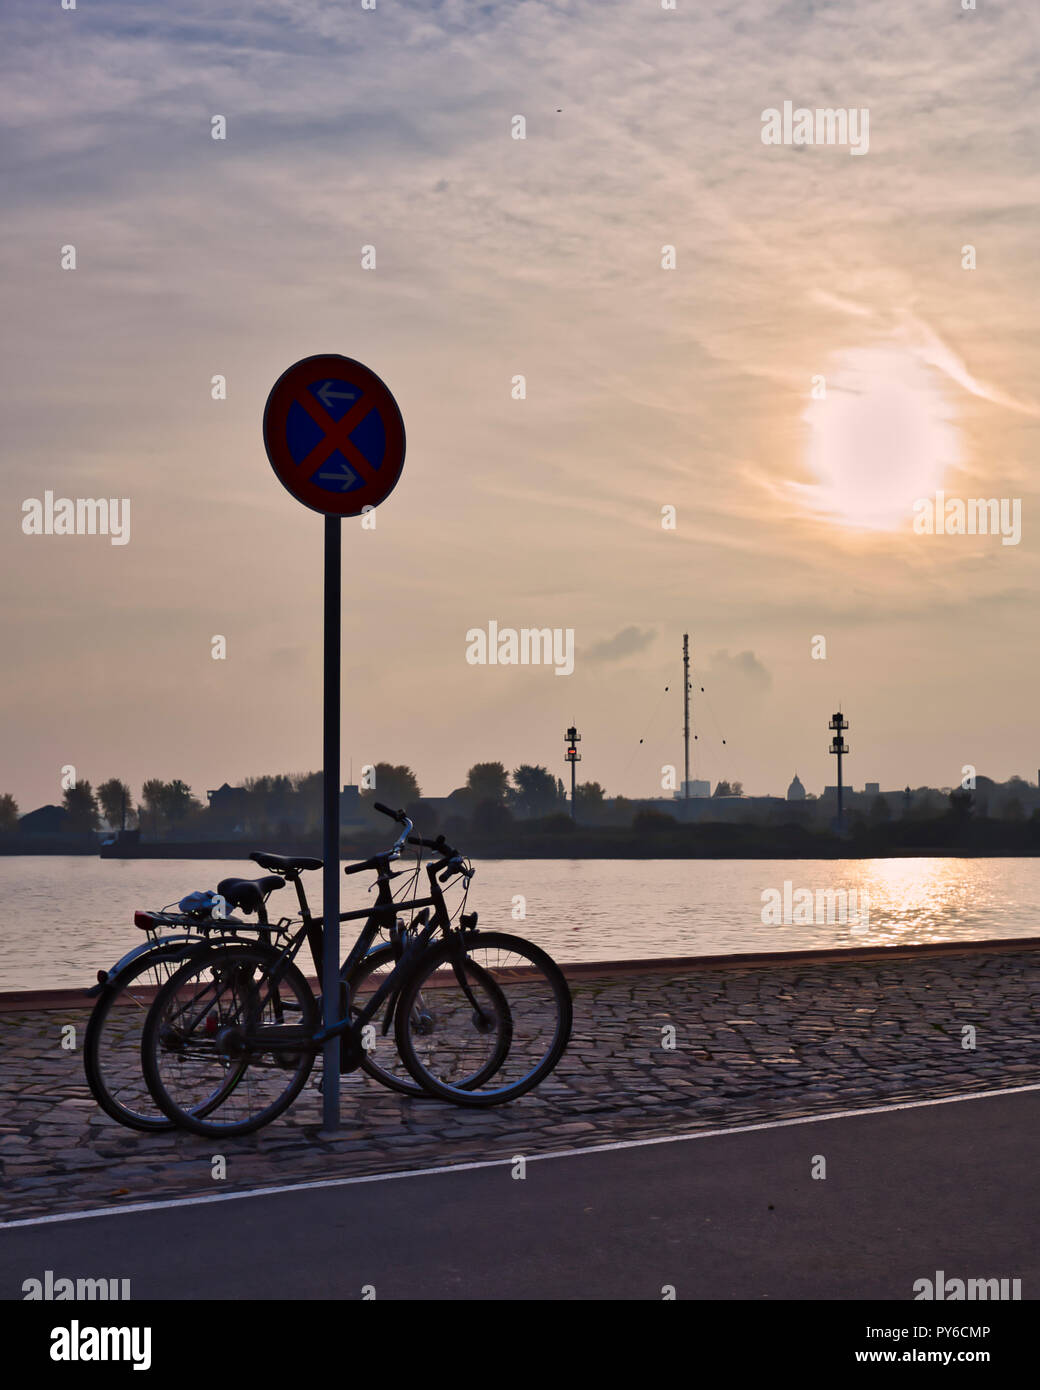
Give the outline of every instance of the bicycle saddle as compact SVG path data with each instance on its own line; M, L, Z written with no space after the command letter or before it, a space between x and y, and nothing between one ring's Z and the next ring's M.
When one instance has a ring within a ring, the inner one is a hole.
M286 887L284 878L272 875L255 880L249 880L238 878L228 878L217 884L217 891L232 908L246 912L260 912L263 907L263 899L268 893Z
M252 852L249 858L263 867L282 873L297 872L301 870L315 870L323 867L323 861L317 858L301 856L284 856L263 852Z

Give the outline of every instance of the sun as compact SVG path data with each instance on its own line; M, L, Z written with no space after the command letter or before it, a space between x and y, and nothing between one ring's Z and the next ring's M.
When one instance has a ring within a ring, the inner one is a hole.
M846 526L891 531L912 521L914 501L940 490L947 470L959 463L958 435L950 407L934 371L905 349L863 348L841 353L824 377L825 398L811 400L802 418L807 428L805 463L815 483L795 486L801 501L809 509Z

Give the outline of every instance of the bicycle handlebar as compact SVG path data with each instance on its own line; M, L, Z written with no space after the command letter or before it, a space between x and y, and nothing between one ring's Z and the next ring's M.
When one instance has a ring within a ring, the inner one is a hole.
M380 856L374 856L366 860L353 865L344 866L344 875L350 875L362 872L371 869L378 869L383 861L389 862L389 854L385 854Z
M442 833L435 841L412 835L408 837L408 843L430 849L439 853L443 857L427 866L427 871L432 877L439 874L441 883L445 883L457 874L464 873L471 878L475 871L471 869L467 872L464 868L465 857L461 852L448 845Z
M373 856L357 864L343 867L345 875L350 875L373 869L387 868L392 860L399 858L402 846L409 837L414 825L403 811L394 812L380 803L373 803L374 808L402 824L404 828L389 851Z
M436 871L444 867L444 871L439 874L440 882L445 883L456 875L461 874L470 880L474 875L476 870L471 867L467 869L462 855L454 855L450 861L441 861L435 866L430 866Z
M427 848L441 854L446 862L450 859L463 857L461 852L447 844L442 833L436 840L430 840L414 836L408 836L408 843Z

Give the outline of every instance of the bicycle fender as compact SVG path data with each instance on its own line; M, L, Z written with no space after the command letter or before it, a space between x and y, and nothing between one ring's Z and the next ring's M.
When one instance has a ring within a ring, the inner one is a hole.
M94 986L85 992L89 995L96 995L103 989L117 983L119 977L129 966L143 955L154 952L181 946L206 944L207 938L196 935L181 935L160 938L155 941L145 941L127 953L108 971L99 973L105 976Z

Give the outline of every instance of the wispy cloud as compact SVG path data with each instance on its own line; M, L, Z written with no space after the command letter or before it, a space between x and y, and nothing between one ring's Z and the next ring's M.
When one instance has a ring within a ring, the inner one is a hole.
M772 678L766 667L750 649L732 655L726 650L719 650L711 653L705 676L712 684L716 693L729 689L729 693L739 690L761 693L768 692L772 686Z
M619 661L645 650L650 646L656 635L653 629L642 630L634 626L628 626L610 638L596 643L589 647L583 655L584 660L595 663L606 663Z

